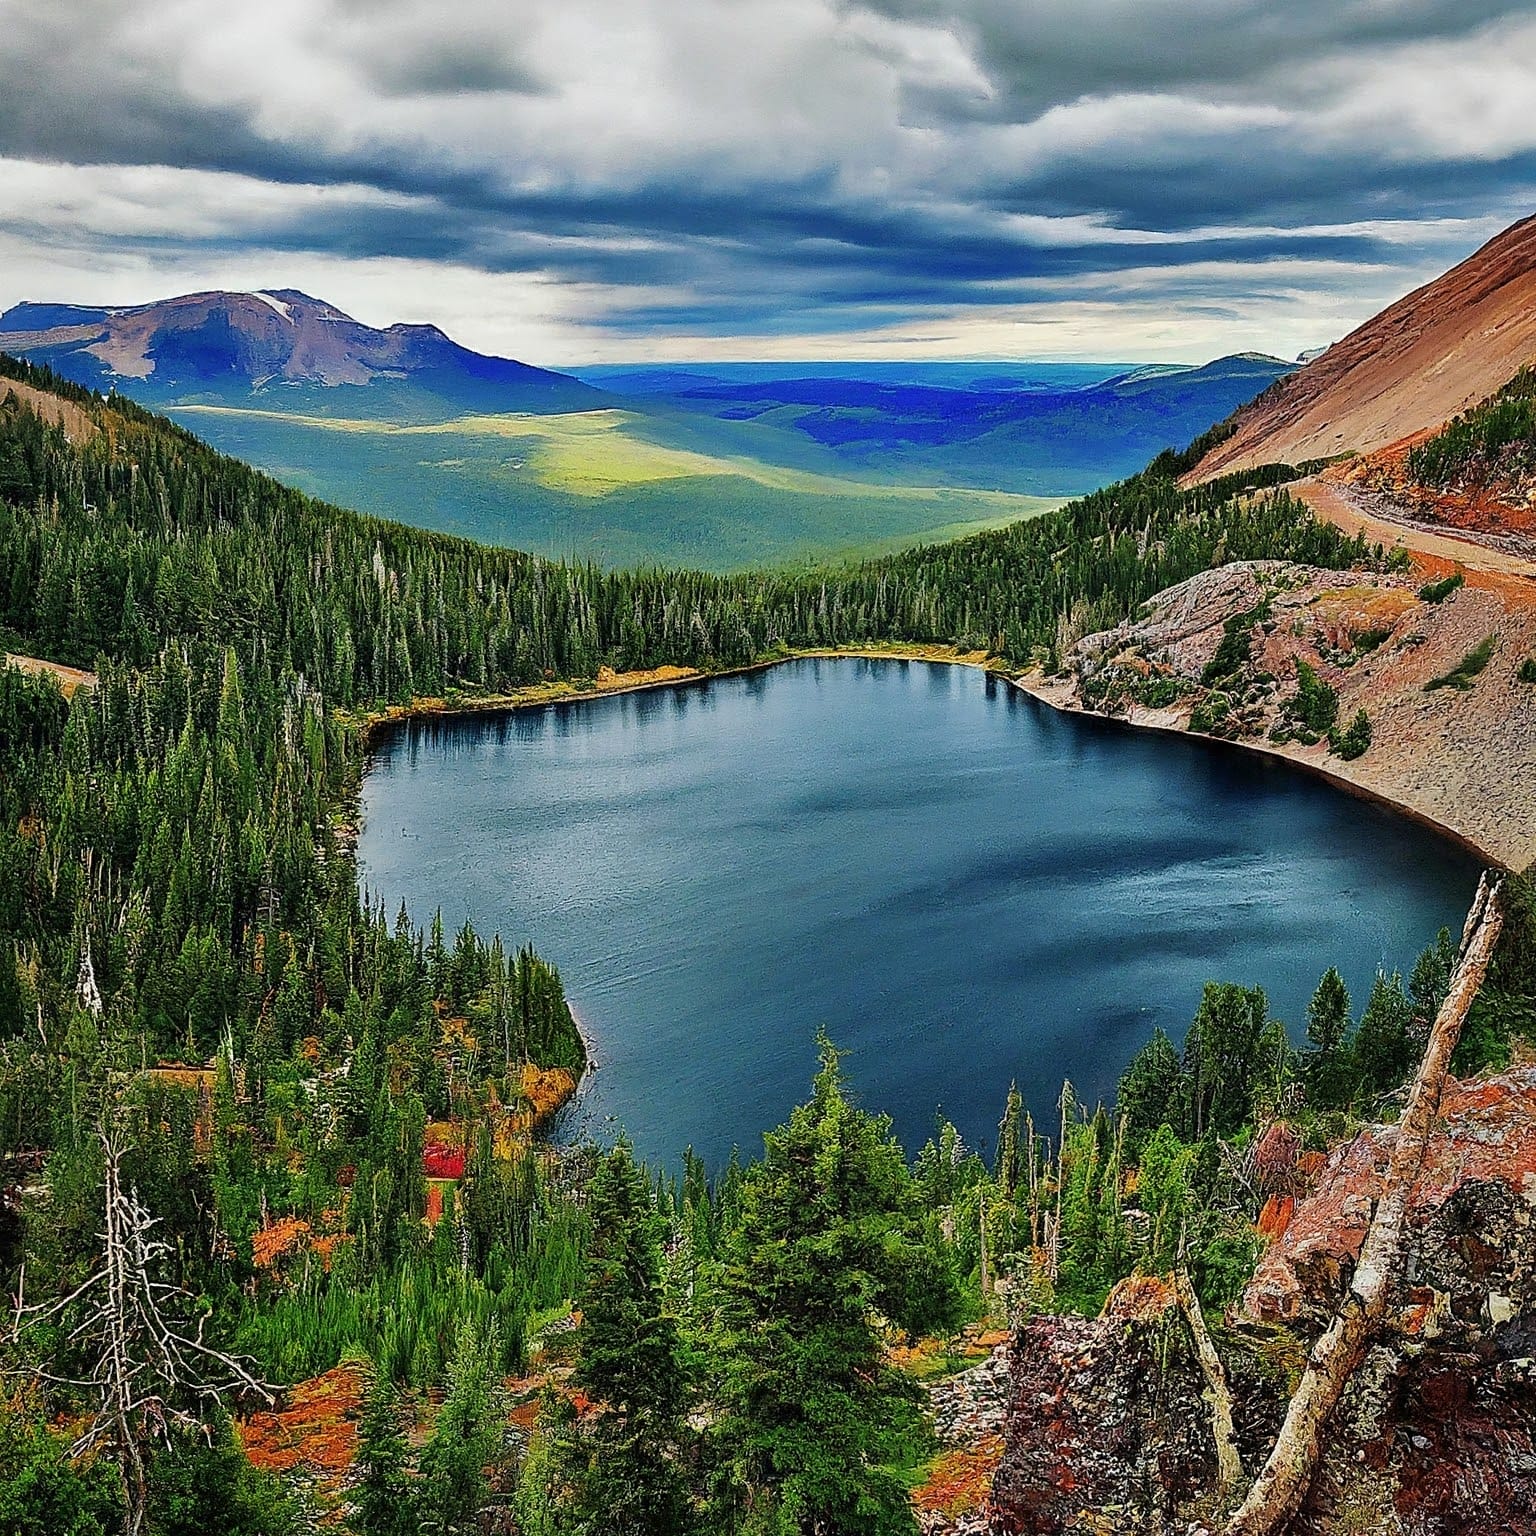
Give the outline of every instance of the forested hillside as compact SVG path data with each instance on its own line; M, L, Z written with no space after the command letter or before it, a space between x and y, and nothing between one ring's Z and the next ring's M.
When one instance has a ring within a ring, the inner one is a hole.
M845 568L736 577L568 566L369 520L290 492L126 401L92 396L8 361L2 375L67 397L84 415L72 439L15 398L0 400L0 636L10 650L96 671L68 704L50 679L0 669L0 1267L22 1303L3 1361L18 1373L0 1412L0 1530L272 1533L310 1528L329 1506L364 1536L434 1532L910 1532L906 1480L929 1449L886 1346L988 1310L1000 1274L1033 1302L1093 1307L1119 1276L1169 1263L1183 1242L1207 1298L1227 1297L1251 1264L1253 1201L1221 1150L1282 1104L1311 1136L1400 1082L1447 965L1434 948L1406 987L1386 979L1354 1034L1348 997L1325 977L1299 1058L1257 992L1214 987L1181 1053L1161 1036L1136 1061L1117 1114L1039 1105L1057 1134L1041 1135L1013 1096L990 1168L943 1129L910 1165L884 1122L849 1105L829 1044L809 1101L746 1167L639 1170L627 1151L552 1153L532 1136L552 1075L568 1087L585 1058L555 969L517 944L362 905L343 830L370 709L666 663L720 670L806 647L890 638L980 648L1020 665L1120 620L1156 591L1223 559L1276 557L1344 567L1370 554L1282 494L1247 494L1283 470L1183 492L1160 470L1008 530ZM364 1361L371 1381L355 1481L345 1493L265 1477L238 1453L227 1418L347 1359ZM524 1371L540 1326L579 1303L573 1375L547 1398L530 1446L504 1434L503 1381ZM1483 1022L1487 1060L1520 1022L1509 1011ZM1509 959L1499 981L1512 998L1526 979Z

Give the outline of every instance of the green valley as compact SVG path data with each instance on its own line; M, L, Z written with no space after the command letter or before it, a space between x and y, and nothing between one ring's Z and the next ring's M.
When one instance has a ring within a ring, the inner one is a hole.
M311 494L415 525L562 558L617 564L684 564L722 572L767 562L870 553L994 528L1060 505L1060 499L947 486L868 482L825 468L798 467L752 457L712 422L674 431L653 415L613 408L555 415L472 415L426 424L312 416L223 406L181 406L173 414L216 446L258 465Z

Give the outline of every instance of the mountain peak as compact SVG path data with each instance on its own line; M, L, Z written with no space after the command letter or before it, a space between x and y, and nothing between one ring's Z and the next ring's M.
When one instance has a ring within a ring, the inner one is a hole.
M382 330L365 325L330 303L290 287L245 291L201 291L134 306L99 307L23 302L0 315L0 348L47 364L76 382L99 388L114 387L154 405L209 403L270 406L328 414L344 411L373 416L444 417L466 411L491 413L590 409L603 399L599 392L570 377L462 348L433 323L395 323Z

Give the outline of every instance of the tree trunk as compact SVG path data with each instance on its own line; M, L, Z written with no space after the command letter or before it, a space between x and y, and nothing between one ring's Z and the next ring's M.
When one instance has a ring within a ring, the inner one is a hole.
M1485 976L1502 927L1499 877L1485 872L1466 922L1458 961L1401 1118L1383 1187L1350 1285L1330 1326L1316 1342L1271 1453L1244 1502L1225 1528L1225 1536L1277 1536L1298 1508L1316 1472L1323 1434L1331 1414L1386 1311L1397 1279L1409 1200L1422 1167L1448 1068L1469 1008Z
M1217 1460L1218 1491L1224 1501L1239 1485L1244 1474L1236 1444L1232 1399L1224 1368L1213 1344L1187 1270L1181 1263L1174 1272L1173 1278L1177 1297L1194 1341L1198 1360L1207 1383L1207 1395L1212 1414L1212 1428Z

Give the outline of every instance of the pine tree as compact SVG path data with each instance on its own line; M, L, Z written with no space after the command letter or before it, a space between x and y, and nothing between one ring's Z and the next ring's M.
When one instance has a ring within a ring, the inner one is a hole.
M480 1515L492 1499L485 1469L500 1456L502 1445L496 1375L499 1341L495 1322L483 1330L467 1317L460 1325L454 1356L449 1368L447 1394L420 1462L420 1527L425 1536L471 1536L478 1531Z
M1313 1102L1322 1107L1337 1107L1348 1102L1354 1087L1353 1061L1347 1043L1350 1021L1350 998L1345 984L1337 969L1330 967L1321 979L1308 1008L1307 1034L1313 1048L1307 1063L1308 1086Z
M1165 1123L1180 1130L1184 1116L1182 1073L1178 1055L1167 1034L1159 1027L1133 1059L1120 1080L1116 1096L1116 1105L1127 1126L1127 1145L1133 1154L1150 1134Z
M591 1232L581 1299L580 1355L571 1379L593 1402L592 1412L560 1436L560 1462L573 1491L572 1507L577 1519L608 1536L676 1536L689 1526L688 1496L680 1460L683 1435L684 1385L677 1328L664 1303L658 1222L647 1180L622 1142L600 1162L588 1191Z
M743 1175L739 1218L727 1237L719 1283L723 1413L715 1429L736 1514L750 1507L753 1529L821 1536L907 1536L916 1526L906 1488L889 1467L913 1418L912 1390L887 1367L871 1314L877 1311L899 1327L923 1331L954 1323L958 1288L947 1262L929 1240L912 1197L912 1181L888 1122L859 1111L846 1098L836 1053L823 1038L813 1098L766 1138L765 1158Z
M1355 1062L1362 1086L1368 1093L1382 1093L1405 1082L1413 1066L1414 1052L1410 1032L1414 1011L1413 1005L1404 990L1400 975L1378 973L1357 1030L1354 1045Z
M402 1428L398 1396L388 1374L375 1368L359 1428L359 1448L353 1466L358 1479L346 1528L357 1536L419 1536L420 1529L415 1500L415 1484L410 1472L409 1447Z

